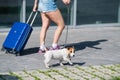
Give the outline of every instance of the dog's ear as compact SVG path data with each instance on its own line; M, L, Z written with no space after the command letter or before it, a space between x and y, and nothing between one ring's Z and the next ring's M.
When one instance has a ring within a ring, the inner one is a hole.
M70 50L72 48L69 47L66 49Z
M75 47L73 45L72 47L74 50L75 52Z

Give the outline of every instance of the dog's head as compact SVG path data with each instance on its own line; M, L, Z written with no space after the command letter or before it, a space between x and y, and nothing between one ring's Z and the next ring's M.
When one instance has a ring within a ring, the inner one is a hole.
M75 51L74 47L69 47L67 48L69 57L74 57L75 55Z

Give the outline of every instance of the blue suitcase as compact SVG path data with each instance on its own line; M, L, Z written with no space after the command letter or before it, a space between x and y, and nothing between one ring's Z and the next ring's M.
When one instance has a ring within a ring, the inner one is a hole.
M7 53L14 53L16 55L20 55L24 48L30 36L33 29L31 28L33 27L31 27L37 15L37 11L35 14L33 18L33 20L32 20L30 25L28 24L30 20L32 15L33 15L34 11L33 13L32 11L27 21L27 23L17 22L14 23L12 27L5 40L3 44L2 49L3 50Z

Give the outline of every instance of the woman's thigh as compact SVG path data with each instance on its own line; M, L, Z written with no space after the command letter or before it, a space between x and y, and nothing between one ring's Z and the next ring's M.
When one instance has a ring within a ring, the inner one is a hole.
M44 13L41 13L42 23L42 27L47 28L49 27L50 21L49 17Z
M51 20L57 24L57 25L64 26L64 21L61 13L58 8L56 11L48 12L46 14L50 19Z

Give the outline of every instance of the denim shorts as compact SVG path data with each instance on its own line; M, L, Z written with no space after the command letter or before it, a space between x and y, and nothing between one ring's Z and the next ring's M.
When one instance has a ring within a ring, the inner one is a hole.
M55 1L56 0L39 0L38 7L38 11L43 12L49 12L54 11L58 9L56 4Z

